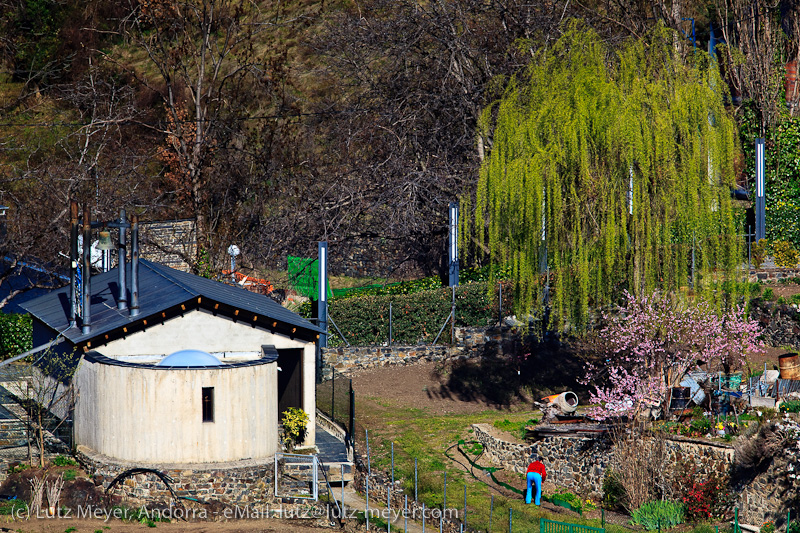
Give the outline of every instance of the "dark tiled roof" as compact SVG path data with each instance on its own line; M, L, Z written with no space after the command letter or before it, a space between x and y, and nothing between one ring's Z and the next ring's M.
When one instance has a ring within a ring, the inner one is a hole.
M121 311L117 309L118 285L118 273L116 269L92 276L91 281L92 294L91 301L91 333L83 335L80 328L69 328L69 311L68 286L51 292L25 303L23 308L50 327L58 331L75 344L89 341L101 335L139 322L168 309L192 302L200 298L271 319L280 323L316 334L322 331L312 323L280 305L268 297L248 291L244 289L176 270L169 267L145 260L139 260L139 299L140 315L131 318L128 310ZM130 287L130 264L128 264L127 280Z

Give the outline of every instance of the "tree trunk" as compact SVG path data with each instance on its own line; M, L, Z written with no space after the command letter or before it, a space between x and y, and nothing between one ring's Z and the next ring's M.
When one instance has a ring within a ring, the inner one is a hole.
M42 426L42 414L41 409L38 409L38 436L39 456L40 468L44 468L45 464L44 457L44 438Z

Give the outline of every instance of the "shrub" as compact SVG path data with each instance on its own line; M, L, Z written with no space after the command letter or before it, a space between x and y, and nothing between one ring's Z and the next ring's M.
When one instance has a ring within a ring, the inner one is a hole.
M752 267L758 269L764 261L766 257L767 248L766 243L768 242L764 238L751 246Z
M791 294L790 300L792 304L800 305L800 294L793 294L792 296Z
M791 522L790 523L787 528L787 533L800 533L800 521L796 520Z
M683 495L681 499L683 503L686 520L690 522L699 522L714 519L722 519L728 516L733 504L733 497L731 493L728 476L712 471L705 473L704 469L699 468L695 462L690 460L679 465L678 474L675 481L675 491Z
M53 460L53 464L60 467L69 466L76 466L77 462L73 459L62 455L57 455Z
M762 294L762 298L765 300L771 301L775 298L773 289L770 287L768 287L763 290Z
M551 500L560 500L567 503L575 512L582 514L584 507L584 503L580 497L571 492L567 491L558 491L550 496Z
M658 529L667 529L683 523L684 517L683 505L673 502L660 500L648 502L642 505L632 513L632 523L641 525L646 530L650 531Z
M796 267L800 259L797 251L792 244L787 241L775 241L772 245L773 258L776 266L782 268L787 268Z
M291 407L282 413L283 435L283 441L287 448L292 449L297 445L302 443L306 435L309 418L307 414L303 409Z
M623 507L623 502L625 495L625 490L623 486L615 476L613 471L608 468L605 472L602 485L603 503L603 507L610 510L621 510Z
M0 312L0 359L4 359L15 356L32 348L32 320L30 315L26 314L9 314Z
M77 474L76 470L72 469L69 469L63 472L63 480L66 481L71 481L77 478Z
M695 407L693 410L692 419L689 425L690 433L701 435L704 435L711 431L713 425L711 419L708 418L700 407Z

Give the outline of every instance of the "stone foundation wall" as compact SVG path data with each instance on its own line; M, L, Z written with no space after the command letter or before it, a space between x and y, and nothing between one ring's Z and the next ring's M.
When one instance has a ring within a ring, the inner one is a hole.
M382 346L350 346L321 348L324 368L323 373L326 377L330 375L330 369L334 369L339 373L346 375L361 370L384 366L403 366L425 361L440 361L450 358L478 356L488 350L500 351L510 343L519 342L519 331L515 328L504 326L503 327L465 328L456 328L456 336L457 344L453 346L446 345Z
M266 463L249 465L242 460L242 467L235 464L227 464L216 466L200 465L196 468L185 466L180 467L137 465L114 462L107 458L91 454L84 450L79 450L75 455L80 465L93 479L96 484L107 488L118 475L131 468L137 467L152 468L160 471L173 479L171 486L178 496L192 498L202 501L216 501L234 505L247 505L255 509L262 508L266 509L276 501L274 494L274 463L270 461ZM128 500L139 503L172 501L172 496L163 481L155 474L147 473L129 477L115 486L114 493L119 494Z

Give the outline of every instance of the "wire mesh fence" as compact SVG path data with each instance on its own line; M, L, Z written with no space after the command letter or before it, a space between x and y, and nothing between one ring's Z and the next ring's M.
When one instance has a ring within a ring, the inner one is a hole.
M316 385L316 406L325 416L345 430L347 444L352 445L353 441L353 433L355 426L355 394L352 387L352 380L333 369L325 369L324 375L329 377Z
M513 291L511 285L505 282L496 284L475 283L405 294L361 297L329 301L328 307L329 331L328 342L330 346L413 345L421 344L454 343L454 327L483 327L496 324L513 309Z

